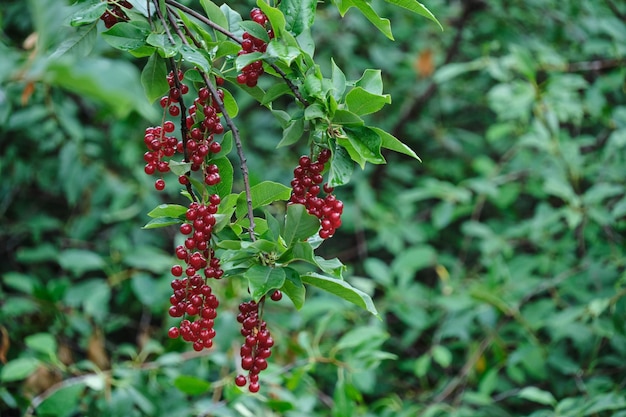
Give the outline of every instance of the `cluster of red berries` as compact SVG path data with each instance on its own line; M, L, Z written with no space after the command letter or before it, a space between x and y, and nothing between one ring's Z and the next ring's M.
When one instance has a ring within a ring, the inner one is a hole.
M162 97L160 100L160 104L163 109L168 108L168 111L171 116L176 117L180 115L180 108L178 104L181 96L188 93L189 89L187 85L182 83L184 76L184 72L178 69L177 75L178 79L178 83L176 83L174 74L171 70L166 78L170 88L167 96Z
M215 165L208 165L204 164L205 158L210 154L215 154L221 152L221 143L214 141L214 135L224 133L224 127L220 120L220 109L217 101L223 102L224 93L221 89L217 91L218 99L214 99L206 87L201 87L198 92L198 96L188 110L189 115L186 118L186 124L189 129L186 146L188 159L191 163L191 171L197 171L204 167L204 179L206 184L211 185L217 184L220 180L219 174ZM183 184L186 184L185 179L180 177L179 181Z
M247 377L242 374L238 375L235 379L235 385L242 387L249 383L248 388L250 392L254 393L258 392L260 388L259 381L259 373L268 367L267 358L271 357L271 349L274 343L267 326L266 322L259 317L259 304L253 301L240 303L239 308L240 312L237 317L237 321L242 324L241 334L246 338L240 349L241 361L241 368L249 373ZM281 294L277 291L272 294Z
M122 8L130 9L134 6L129 2L124 0L117 2L110 2L111 9L107 9L99 18L103 21L107 29L111 27L120 21L127 21L129 20Z
M149 150L144 153L144 160L146 164L143 171L150 176L158 172L162 174L170 171L169 163L162 158L173 156L176 152L178 141L175 137L166 135L172 133L175 127L173 122L167 121L161 126L145 128L144 142ZM165 184L164 179L160 178L155 181L155 188L160 191L165 188Z
M216 193L210 196L208 205L195 202L191 203L185 215L188 222L181 224L180 229L181 233L187 237L183 245L178 246L175 251L177 258L185 262L186 268L180 265L174 265L170 271L175 278L171 284L174 293L170 298L171 305L169 312L170 317L199 316L192 322L187 319L182 320L179 327L172 327L167 334L172 338L182 336L183 340L193 342L193 349L197 351L212 347L212 340L215 335L213 325L219 303L207 282L211 279L220 279L224 273L220 266L220 262L210 245L213 229L216 222L215 214L220 203L220 198Z
M300 157L299 164L294 170L294 178L291 182L292 192L290 199L290 204L303 204L307 209L308 213L319 218L321 227L319 235L323 240L333 236L337 228L341 226L341 215L343 211L343 202L335 197L332 193L335 189L327 184L321 185L323 181L322 173L326 163L330 159L331 153L329 149L324 149L319 153L317 161L312 161L310 157L306 156ZM322 190L327 194L324 198L318 196Z
M259 60L251 63L242 68L241 72L237 77L237 82L252 87L256 86L259 78L264 72L262 62ZM267 43L263 40L255 37L246 32L242 34L243 39L241 44L242 48L237 55L243 55L255 52L265 52L267 48ZM266 15L258 8L251 9L250 15L251 19L265 28L268 24L269 21ZM269 39L274 39L274 33L271 28L267 30Z

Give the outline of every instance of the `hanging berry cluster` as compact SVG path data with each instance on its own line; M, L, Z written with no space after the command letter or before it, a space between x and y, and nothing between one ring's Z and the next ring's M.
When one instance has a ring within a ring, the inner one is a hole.
M311 161L310 156L302 156L299 160L299 164L294 170L294 178L291 182L292 192L290 199L290 204L303 204L307 209L308 213L319 218L321 227L319 235L323 240L332 237L337 229L341 226L341 215L343 211L343 202L335 197L332 193L335 190L327 184L321 185L323 181L323 177L322 173L325 167L325 163L330 159L331 153L329 149L324 149L319 153L317 161ZM327 194L324 198L318 196L322 190Z
M225 272L220 268L220 260L216 256L211 244L212 231L216 221L215 216L221 199L216 193L210 196L208 205L192 202L185 215L187 222L180 225L180 232L187 237L183 245L178 246L175 251L177 258L185 262L186 266L174 265L170 270L175 279L170 283L174 293L170 298L171 306L169 310L169 315L174 318L185 317L181 322L179 327L171 327L168 333L169 337L174 338L181 336L185 341L192 342L194 350L199 351L203 349L212 347L212 340L215 335L215 331L213 327L219 303L209 284L210 279L220 279ZM193 322L190 318L197 316Z
M253 301L240 303L239 308L240 312L237 317L237 321L242 324L241 334L245 337L245 343L240 347L241 363L241 368L249 373L247 377L242 374L238 375L235 379L236 385L242 387L249 383L248 387L249 391L254 393L259 391L259 373L267 368L267 360L271 355L271 349L274 343L265 321L261 319L259 312L259 304ZM273 295L281 293L277 291L272 295L272 299L279 299Z
M242 68L241 72L237 77L237 82L240 84L244 84L250 87L256 86L259 78L264 72L262 62L259 60L251 63ZM244 31L243 35L243 39L241 44L242 48L237 55L243 55L255 52L265 52L267 48L267 43L261 39L255 37ZM258 7L251 10L250 15L251 19L265 28L267 27L269 22L267 17ZM274 39L274 32L270 27L267 31L269 39Z
M123 9L132 9L133 5L129 2L124 0L117 2L111 2L107 4L111 6L111 8L106 10L100 17L104 24L107 29L111 27L120 21L128 21L129 19Z

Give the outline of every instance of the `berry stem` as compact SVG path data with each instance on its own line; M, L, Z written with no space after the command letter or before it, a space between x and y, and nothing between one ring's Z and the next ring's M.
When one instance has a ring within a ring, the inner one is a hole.
M192 9L174 0L165 0L165 3L182 11L190 15L211 27L212 28L222 33L236 42L240 44L241 40L239 39L232 33L220 26L215 23L206 17Z
M240 162L240 167L242 174L247 205L247 213L249 220L249 226L248 231L251 241L255 241L256 239L254 233L255 224L254 219L252 202L248 168L247 164L247 160L244 153L240 135L238 130L223 103L219 98L216 88L206 74L200 70L200 73L214 99L217 103L229 128L231 129L236 146L238 155Z

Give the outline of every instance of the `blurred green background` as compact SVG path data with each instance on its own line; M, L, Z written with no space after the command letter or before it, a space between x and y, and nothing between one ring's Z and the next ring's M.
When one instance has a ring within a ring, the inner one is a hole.
M67 0L4 0L0 7L0 416L14 416L406 416L626 416L626 4L616 0L585 2L570 0L430 0L425 3L444 25L444 33L429 21L374 0L375 9L391 20L396 42L389 41L353 8L342 20L333 4L320 3L314 31L317 61L329 71L331 56L352 80L366 68L380 68L394 102L371 120L409 144L424 159L421 164L401 155L386 154L388 164L357 170L350 184L336 192L345 203L344 225L321 251L350 265L349 282L374 296L382 321L330 296L309 290L305 307L296 312L286 299L267 307L266 319L277 343L259 395L243 394L232 382L238 360L238 327L233 311L244 296L238 284L225 282L218 291L221 301L215 350L197 355L187 345L167 339L169 283L177 230L142 230L148 211L161 202L183 201L172 178L165 194L158 196L143 169L143 130L159 121L159 111L145 99L139 76L144 61L120 54L100 40L88 57L79 60L53 53L74 33L63 22L72 9ZM243 95L237 94L241 111L236 121L244 139L253 182L270 179L288 184L301 149L274 149L282 134L271 114ZM251 4L229 4L245 16Z

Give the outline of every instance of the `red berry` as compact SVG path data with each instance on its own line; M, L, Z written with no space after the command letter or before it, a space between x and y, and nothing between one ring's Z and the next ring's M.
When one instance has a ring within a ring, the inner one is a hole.
M154 185L156 190L161 191L165 188L165 182L163 179L159 179L155 181L155 185Z
M178 328L176 327L171 327L168 331L168 336L173 339L175 339L179 337L180 333Z
M279 290L275 290L271 295L271 299L274 301L278 301L282 299L282 292Z

